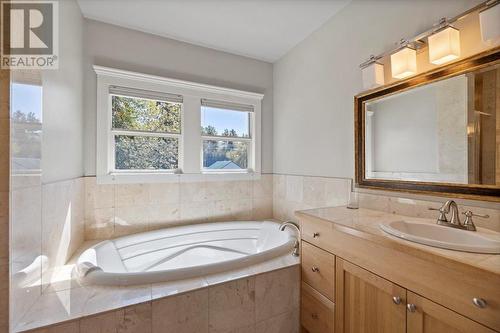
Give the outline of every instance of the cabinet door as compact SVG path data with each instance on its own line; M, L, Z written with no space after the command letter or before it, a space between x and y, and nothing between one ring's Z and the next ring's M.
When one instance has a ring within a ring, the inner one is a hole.
M496 332L479 324L463 316L440 305L418 295L408 291L408 310L407 321L408 333L490 333Z
M406 289L392 283L370 272L337 257L336 262L336 288L335 333L406 333Z

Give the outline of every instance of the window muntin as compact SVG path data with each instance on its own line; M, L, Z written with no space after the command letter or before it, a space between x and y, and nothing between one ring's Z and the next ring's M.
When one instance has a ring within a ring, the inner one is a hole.
M213 101L208 102L202 99L201 114L202 156L202 170L207 171L230 172L246 170L249 168L252 144L252 124L253 108L249 106L242 106Z
M142 170L157 171L166 171L178 169L180 164L180 152L182 120L182 103L166 100L161 95L156 98L152 96L141 97L119 94L113 94L110 90L111 104L111 134L113 145L113 171L138 171Z

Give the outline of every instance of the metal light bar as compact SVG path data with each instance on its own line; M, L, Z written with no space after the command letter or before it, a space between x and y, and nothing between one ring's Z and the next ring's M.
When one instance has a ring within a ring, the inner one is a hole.
M461 19L474 12L482 10L488 8L492 7L500 3L500 0L488 0L450 19L442 18L437 25L426 31L412 38L407 39L403 39L396 43L397 46L393 49L387 51L375 56L371 54L370 59L360 64L359 68L363 68L380 59L388 56L392 54L409 45L418 50L420 48L425 44L423 40L434 33L438 30L450 25L455 22Z

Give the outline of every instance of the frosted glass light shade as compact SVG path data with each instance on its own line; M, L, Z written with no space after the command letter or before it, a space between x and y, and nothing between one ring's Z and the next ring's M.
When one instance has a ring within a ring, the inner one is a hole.
M417 73L416 50L408 47L405 47L397 52L391 55L391 68L393 78L402 79L411 76Z
M480 12L479 15L481 32L482 40L486 42L489 41L493 41L500 38L500 4L498 4L485 10Z
M436 65L440 65L454 60L460 57L460 32L456 29L452 27L446 27L446 28L428 37L429 51L429 61Z
M362 70L363 88L366 89L374 88L380 86L384 84L384 67L381 63L374 62L369 65L363 68Z

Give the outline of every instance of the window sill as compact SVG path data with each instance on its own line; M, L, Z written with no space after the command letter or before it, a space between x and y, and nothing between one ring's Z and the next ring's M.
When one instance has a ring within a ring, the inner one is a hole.
M98 184L129 184L152 183L171 183L178 182L182 183L187 182L218 181L239 181L260 179L260 173L251 172L246 170L245 171L231 172L213 171L194 174L181 174L170 172L156 172L148 173L144 172L136 173L113 173L105 175L97 175L96 180Z

